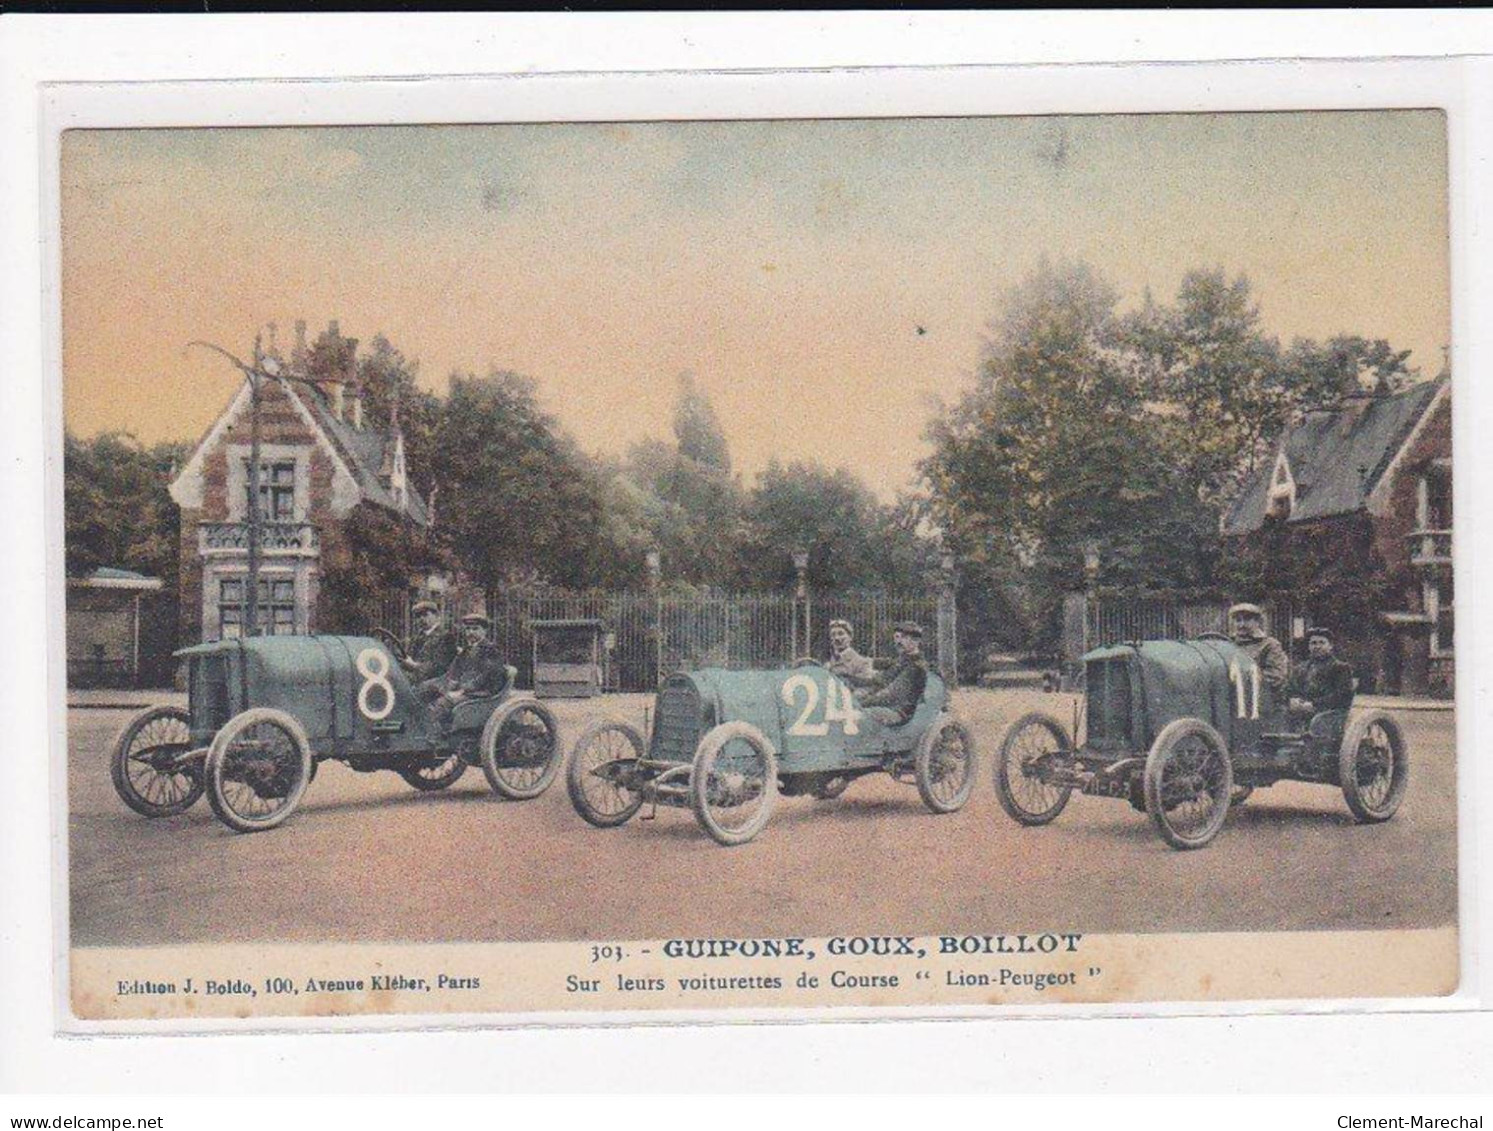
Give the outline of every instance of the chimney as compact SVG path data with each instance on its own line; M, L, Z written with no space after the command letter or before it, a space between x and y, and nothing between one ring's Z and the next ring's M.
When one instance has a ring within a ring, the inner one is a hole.
M332 415L341 422L344 418L344 382L334 380L326 383L325 387Z
M306 323L304 319L296 319L294 326L295 336L292 357L292 366L295 372L304 374L307 368L308 354L306 339Z
M346 395L349 415L347 421L356 430L360 431L364 428L363 411L363 403L360 386L356 384L349 384Z

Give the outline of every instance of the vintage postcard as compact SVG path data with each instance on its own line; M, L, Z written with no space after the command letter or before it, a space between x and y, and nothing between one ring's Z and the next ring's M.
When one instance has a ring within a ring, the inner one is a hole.
M1460 987L1448 114L1434 107L928 116L67 128L57 142L67 692L64 1028L241 1026L354 1016L467 1020L950 1013L1259 1002L1445 998Z

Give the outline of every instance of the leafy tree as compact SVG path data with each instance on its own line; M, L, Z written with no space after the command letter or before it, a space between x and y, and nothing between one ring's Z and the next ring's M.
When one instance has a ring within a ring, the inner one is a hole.
M365 427L382 431L389 430L397 404L400 428L405 437L407 461L411 483L428 499L433 484L438 439L444 407L441 398L418 385L418 363L409 360L380 333L373 337L366 352L359 356L356 370L362 398ZM436 501L438 515L441 502L438 495Z
M162 579L167 590L175 591L179 573L179 511L168 492L170 477L177 464L186 457L189 446L182 443L162 443L146 449L129 433L109 432L84 441L66 432L64 440L65 562L69 576L83 576L102 566L125 568Z
M732 469L727 441L712 404L706 395L698 389L691 374L685 373L678 377L678 391L673 425L680 456L701 466L728 475Z
M488 589L537 577L569 588L609 583L619 574L617 556L597 535L606 525L602 478L594 462L586 458L538 405L533 381L511 372L494 370L485 377L453 375L435 438L432 473L444 511L437 527L459 563Z

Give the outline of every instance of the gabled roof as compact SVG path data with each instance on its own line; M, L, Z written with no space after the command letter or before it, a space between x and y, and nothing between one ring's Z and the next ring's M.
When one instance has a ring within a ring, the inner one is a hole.
M294 392L309 409L318 424L340 451L353 474L366 501L405 515L422 527L429 524L428 510L418 491L412 489L406 490L402 506L380 477L380 471L394 454L389 450L393 437L377 431L356 429L335 416L323 398L315 393L297 388Z
M1367 510L1372 494L1449 385L1444 377L1414 385L1398 394L1374 398L1358 398L1335 410L1310 412L1286 432L1274 458L1263 463L1224 516L1222 528L1225 535L1247 534L1260 528L1266 518L1271 477L1283 452L1296 489L1289 522L1303 522Z

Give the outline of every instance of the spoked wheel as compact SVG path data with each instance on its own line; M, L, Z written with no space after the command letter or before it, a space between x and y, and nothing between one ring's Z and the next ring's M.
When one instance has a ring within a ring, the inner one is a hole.
M423 792L434 792L443 790L448 788L461 778L468 765L454 750L442 760L432 759L429 763L415 767L400 770L400 776L412 787Z
M484 728L480 743L482 767L492 790L509 800L528 800L540 796L549 786L558 772L563 757L558 724L552 712L537 700L522 699L512 701L498 708L489 718Z
M1401 728L1393 717L1382 711L1370 711L1354 718L1345 733L1339 753L1339 776L1345 799L1355 818L1361 823L1379 823L1392 817L1402 801L1408 785L1409 753Z
M748 723L739 721L716 726L705 735L696 751L690 778L691 805L698 822L714 840L727 847L749 842L767 824L777 791L777 767L775 751L764 735Z
M1247 785L1234 784L1230 796L1230 806L1236 806L1243 805L1253 793L1255 787Z
M643 803L643 796L622 785L622 779L644 755L643 736L630 724L614 720L605 720L592 725L578 740L567 769L567 788L573 807L584 820L598 828L612 828L624 824L636 814Z
M1073 751L1069 736L1058 721L1047 714L1036 712L1022 717L1007 730L1003 739L996 769L995 782L999 801L1008 815L1023 825L1038 826L1051 822L1062 812L1070 797L1071 787L1048 784L1038 776L1043 762L1051 761L1055 756L1067 757Z
M1163 839L1174 848L1186 850L1203 847L1215 837L1227 817L1233 786L1232 766L1225 741L1215 729L1200 719L1185 718L1172 721L1159 733L1147 757L1143 777L1146 808Z
M272 828L283 822L297 807L311 775L312 763L309 741L299 723L286 712L268 708L257 708L240 713L228 722L215 737L207 757L205 770L209 802L215 814L228 826L239 832L254 832Z
M133 717L116 739L111 764L113 783L120 798L137 813L153 818L175 815L186 811L202 796L204 786L201 762L183 763L183 756L191 749L189 715L182 708L164 706L150 708Z
M914 775L919 794L927 808L936 813L952 813L962 808L972 793L976 775L976 752L972 734L966 726L948 713L939 716L924 734L915 753Z

